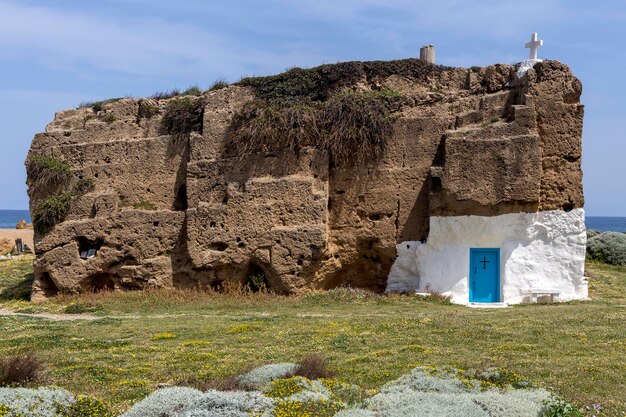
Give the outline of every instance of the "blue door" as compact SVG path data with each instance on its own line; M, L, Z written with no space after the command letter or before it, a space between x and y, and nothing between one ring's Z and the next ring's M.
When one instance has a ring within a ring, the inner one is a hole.
M500 257L499 249L494 249L472 248L470 251L470 279L469 298L470 302L483 303L500 302Z

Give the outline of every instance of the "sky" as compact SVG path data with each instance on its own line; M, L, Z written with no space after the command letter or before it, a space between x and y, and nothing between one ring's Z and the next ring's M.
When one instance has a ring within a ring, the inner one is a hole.
M583 84L585 111L583 142L583 165L587 215L597 216L626 216L626 136L622 125L626 109L626 84L624 75L626 64L626 0L491 0L471 1L449 0L428 1L414 0L124 0L72 1L0 0L0 173L3 180L0 209L27 209L24 161L34 133L42 132L58 110L76 107L81 102L123 96L144 97L160 91L197 85L207 89L217 78L233 82L244 76L275 74L293 66L306 67L351 60L385 60L418 57L420 45L435 44L438 64L466 67L518 62L528 57L524 46L533 31L545 42L539 50L539 58L556 59L568 64Z

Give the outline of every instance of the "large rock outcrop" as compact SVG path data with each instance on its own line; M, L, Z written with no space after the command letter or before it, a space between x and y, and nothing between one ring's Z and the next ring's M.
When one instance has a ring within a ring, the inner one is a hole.
M357 75L350 80L333 75L334 65L308 70L325 81L313 103L342 92L392 91L402 99L393 110L393 129L382 154L375 158L337 163L327 148L306 143L297 150L287 148L236 154L227 149L233 119L247 103L269 93L253 83L234 85L189 99L201 100L201 126L184 134L164 134L162 121L173 101L186 99L121 99L96 106L59 112L43 133L35 135L26 165L37 156L52 157L69 165L75 182L89 181L88 190L73 194L68 213L47 234L36 234L36 277L33 297L98 289L140 289L149 287L218 288L227 280L244 282L253 274L264 276L271 290L287 293L349 285L383 292L400 242L427 240L430 216L495 215L552 210L570 211L583 206L581 159L582 106L579 102L582 86L565 65L555 61L539 62L520 79L514 66L497 65L476 69L432 67L410 61L417 70L371 71L372 64L351 63ZM30 186L31 210L35 210L51 196L49 190Z

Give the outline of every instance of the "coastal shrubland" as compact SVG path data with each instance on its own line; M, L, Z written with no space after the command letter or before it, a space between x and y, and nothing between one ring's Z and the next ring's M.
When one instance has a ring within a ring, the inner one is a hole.
M587 242L587 254L591 259L607 263L613 265L626 265L626 233L612 232L605 232L590 238Z
M292 365L312 353L321 353L338 382L359 386L372 398L386 384L410 373L413 368L427 366L439 369L448 366L464 370L457 378L481 380L484 386L506 384L523 386L527 380L583 410L586 416L621 416L626 409L623 394L623 381L626 356L622 345L626 298L626 267L607 265L596 261L587 263L592 301L542 305L523 305L501 310L477 310L395 293L385 296L360 290L344 289L286 297L265 292L237 291L223 293L185 290L156 290L129 292L109 292L59 296L37 305L15 297L0 298L0 309L18 315L0 315L0 351L4 356L32 350L47 363L46 384L55 385L76 395L91 395L111 404L112 411L120 415L164 385L188 385L204 389L242 389L235 380L253 367L282 363L293 364L279 373L290 379L295 372ZM0 263L0 294L28 279L34 257L25 257ZM340 416L372 415L368 410L342 411ZM67 318L65 311L75 313Z

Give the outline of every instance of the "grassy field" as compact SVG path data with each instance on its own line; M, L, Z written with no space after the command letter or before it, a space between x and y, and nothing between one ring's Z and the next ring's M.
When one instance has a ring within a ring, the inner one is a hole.
M419 365L450 365L464 369L494 366L506 367L581 406L601 405L605 409L598 415L623 416L626 410L626 268L593 263L587 265L593 301L520 306L503 310L481 310L420 300L410 296L382 297L344 290L293 298L259 294L233 294L227 295L173 291L91 294L75 298L59 298L37 306L17 299L25 293L19 285L30 278L32 257L0 263L0 308L25 314L48 313L50 318L0 315L0 353L5 354L32 349L40 353L50 365L49 383L80 393L94 394L113 403L121 411L155 389L157 384L194 378L208 379L236 374L253 365L297 360L306 353L322 352L337 371L339 379L368 387L377 387ZM81 313L78 320L68 320L67 312Z

